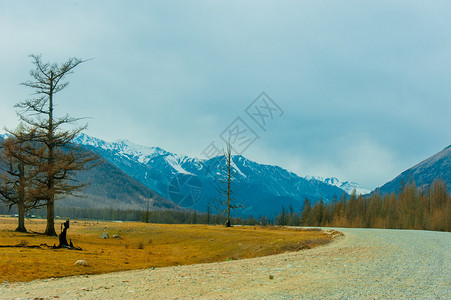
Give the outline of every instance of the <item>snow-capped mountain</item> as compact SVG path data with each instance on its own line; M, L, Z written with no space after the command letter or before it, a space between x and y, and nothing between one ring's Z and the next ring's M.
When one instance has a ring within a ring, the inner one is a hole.
M140 145L134 144L127 140L120 140L113 142L107 142L84 134L80 134L72 141L82 145L114 151L120 155L127 156L141 163L147 163L150 158L156 156L161 155L165 155L170 154L162 149L158 147L147 147Z
M325 178L317 176L305 176L304 178L308 180L312 180L312 179L321 181L327 184L335 186L340 188L346 192L346 193L350 194L355 190L356 195L363 195L367 194L371 192L371 190L360 186L358 183L346 181L341 181L338 179L334 177Z
M150 209L179 209L180 207L171 201L161 196L150 189L142 183L128 175L112 163L107 161L90 169L77 173L77 182L83 184L87 184L87 187L81 191L79 195L83 197L69 196L56 202L56 206L63 207L96 208L136 209L144 210L149 206ZM90 145L90 147L97 147L106 146L106 142L86 136L80 136L79 141ZM4 134L0 134L0 142L9 136Z
M206 160L200 160L181 155L174 154L157 147L147 147L135 144L125 140L108 142L82 134L73 141L91 149L118 167L127 174L163 196L182 206L196 209L200 211L206 211L208 206L214 208L217 197L218 174L225 164L223 157L216 157ZM314 203L322 198L326 202L331 201L333 197L339 197L344 193L341 188L316 179L306 179L277 166L259 164L249 160L242 156L233 156L233 163L236 179L234 183L235 201L244 205L244 209L236 212L236 216L240 214L257 216L262 215L273 216L280 210L282 205L286 207L290 206L299 211L306 197Z
M120 140L113 142L108 142L83 134L81 134L72 142L83 145L93 150L118 167L130 176L141 182L148 187L164 196L168 195L167 191L170 181L174 175L179 173L192 174L186 169L195 168L202 168L201 164L196 160L188 157L171 153L164 150L158 147L147 147L135 144L127 140Z

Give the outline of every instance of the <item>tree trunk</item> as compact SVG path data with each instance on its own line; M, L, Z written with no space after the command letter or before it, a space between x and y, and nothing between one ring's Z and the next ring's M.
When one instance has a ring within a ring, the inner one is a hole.
M20 202L16 205L18 205L18 226L15 231L20 232L27 232L27 231L24 224L25 212L25 204L22 202Z
M231 179L232 181L231 174L231 151L232 150L228 149L227 158L227 165L228 169L227 180L227 218L226 227L231 227L231 220L230 216L231 204Z
M228 198L227 203L227 220L225 224L226 227L231 227L230 209L230 198Z
M15 231L22 232L27 232L27 231L24 224L25 212L25 174L23 162L18 165L19 171L19 197L17 205L18 207L18 226Z
M55 198L54 187L54 176L55 178L54 169L54 136L53 113L53 90L54 92L53 78L54 74L51 72L49 100L49 116L48 123L49 121L47 137L48 145L47 143L48 150L48 154L47 163L48 167L47 174L48 179L47 188L49 193L49 197L47 201L47 227L44 233L46 235L53 236L57 236L54 226L54 202Z
M47 202L47 222L46 229L44 233L46 235L53 236L57 236L57 234L54 227L54 198L51 196L49 200Z

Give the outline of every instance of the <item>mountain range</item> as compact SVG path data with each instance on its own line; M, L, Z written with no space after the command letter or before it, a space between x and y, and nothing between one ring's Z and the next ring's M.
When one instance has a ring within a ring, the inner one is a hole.
M123 209L146 209L149 204L149 209L195 209L203 212L209 209L214 213L219 195L217 189L220 185L218 178L225 166L224 158L220 156L205 160L197 159L172 153L158 147L148 147L135 144L126 140L107 142L81 133L73 142L97 153L104 160L103 164L79 174L78 181L91 183L86 190L82 192L82 197L71 197L58 201L58 206L93 207L111 207ZM233 169L236 176L233 186L235 202L244 207L234 212L234 216L273 216L279 212L282 206L287 207L292 206L295 211L301 210L306 197L313 203L321 199L328 204L335 197L339 198L343 193L350 194L355 190L357 194L366 194L371 192L352 182L343 182L333 177L326 178L309 176L301 177L280 167L256 163L242 156L233 156ZM397 191L403 184L414 180L419 187L428 187L435 178L443 178L447 183L451 192L451 145L440 152L412 167L378 189L382 194ZM0 134L0 140L6 136Z
M183 207L206 212L207 207L214 208L218 198L218 175L225 166L225 160L220 156L206 160L202 160L172 153L158 147L147 147L135 144L125 140L121 140L114 142L107 142L81 133L74 141L97 153L107 161L115 165L127 174L162 196L173 201ZM296 211L301 209L305 198L311 199L312 204L321 199L325 202L329 202L335 197L340 197L344 192L349 193L355 188L359 191L368 192L354 183L342 182L335 178L301 177L280 167L257 163L237 154L233 158L233 166L236 176L233 188L236 203L243 204L243 208L235 213L245 216L273 215L280 210L282 205L286 207L291 205Z

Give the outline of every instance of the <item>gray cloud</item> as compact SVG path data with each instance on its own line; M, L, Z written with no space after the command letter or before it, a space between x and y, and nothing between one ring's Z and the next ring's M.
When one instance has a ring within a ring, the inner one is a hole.
M0 96L0 115L2 126L13 127L18 123L12 105L29 96L30 92L18 84L27 80L31 64L26 55L42 52L44 60L61 61L71 56L95 59L80 66L71 77L69 87L58 96L58 110L77 116L88 116L89 134L109 140L124 138L149 146L157 145L171 151L196 156L232 122L263 89L285 110L285 116L273 122L266 133L258 132L262 137L245 153L249 158L265 163L278 164L302 175L336 176L343 180L354 180L372 189L393 178L398 173L447 146L451 139L449 120L451 83L451 3L444 1L426 3L419 1L379 1L370 3L358 1L311 2L303 1L237 1L151 2L91 1L22 3L0 0L0 81L2 85Z

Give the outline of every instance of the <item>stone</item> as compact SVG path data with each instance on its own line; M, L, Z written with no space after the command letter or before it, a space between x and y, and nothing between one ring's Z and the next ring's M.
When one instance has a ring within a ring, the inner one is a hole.
M114 233L113 238L117 239L121 237L120 236L116 234L115 235Z
M108 231L107 233L106 231L102 233L101 238L104 239L108 239L109 237Z
M88 263L84 260L77 260L74 265L84 266L88 266Z

